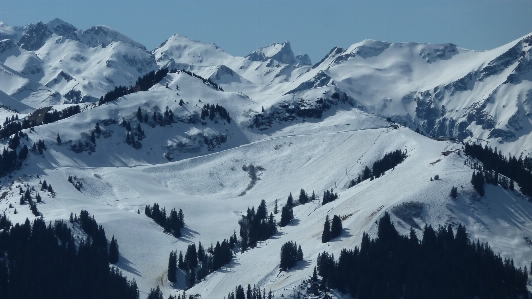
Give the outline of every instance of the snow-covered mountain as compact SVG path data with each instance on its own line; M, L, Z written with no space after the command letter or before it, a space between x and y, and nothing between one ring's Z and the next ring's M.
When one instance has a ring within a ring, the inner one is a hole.
M0 63L22 74L26 78L46 86L61 95L60 102L65 103L92 102L96 101L107 92L118 86L133 86L138 77L148 72L158 68L153 56L141 44L106 26L95 26L85 30L77 29L72 25L58 19L45 24L40 22L22 27L11 27L2 22L0 29ZM47 100L29 106L36 108L55 103Z
M199 294L203 298L223 298L238 285L253 285L275 292L276 297L292 295L303 280L311 276L318 254L325 250L337 256L343 248L359 247L363 232L376 233L376 220L389 211L398 230L405 235L412 226L418 234L425 225L465 225L472 240L487 241L500 256L513 259L517 266L528 266L532 257L532 204L517 186L515 191L487 184L485 196L479 196L470 183L473 171L461 141L479 141L501 150L503 154L527 156L532 150L530 108L532 97L531 56L532 34L490 51L477 52L451 44L390 43L366 40L344 49L336 47L314 66L307 55L295 55L288 42L263 47L244 57L232 56L213 44L195 41L175 34L153 51L104 25L82 30L60 20L17 27L0 24L0 119L17 115L20 120L39 108L51 106L58 111L79 102L93 102L117 86L133 86L139 76L164 67L174 70L146 91L133 92L101 105L91 103L82 105L80 114L24 130L16 151L44 140L46 151L32 150L21 167L0 178L0 210L16 223L35 218L27 205L19 205L19 187L34 187L38 191L43 180L54 186L55 196L43 191L43 202L36 205L46 221L69 218L70 213L88 210L108 233L118 239L121 256L117 266L128 278L136 280L143 298L158 284L166 296L182 292L185 285L183 272L179 272L177 285L167 281L168 255L173 250L185 252L189 244L200 242L207 247L238 232L241 215L264 199L270 213L277 202L282 207L290 193L297 197L301 188L320 197L331 188L340 198L326 205L319 200L294 207L295 220L270 239L245 252L237 252L232 262L187 290L187 294ZM143 213L146 205L155 203L167 209L183 209L186 225L181 238L174 238ZM350 187L364 169L394 150L407 152L406 160L381 176ZM279 271L279 252L282 245L291 240L302 246L305 260L289 271ZM320 241L326 216L341 215L344 229L341 236L328 244ZM459 187L456 200L448 195L453 187ZM78 188L67 180L70 176L83 184ZM458 139L442 141L441 135ZM0 145L9 146L8 137Z

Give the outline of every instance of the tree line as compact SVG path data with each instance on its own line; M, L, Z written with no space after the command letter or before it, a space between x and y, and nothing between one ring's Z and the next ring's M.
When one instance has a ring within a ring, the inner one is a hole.
M0 261L0 298L12 299L21 298L77 298L84 299L109 298L138 299L139 295L138 289L135 281L128 281L117 268L109 266L109 254L90 237L80 242L77 247L69 225L62 221L46 224L42 218L37 218L31 222L27 219L24 223L12 225L4 214L0 218L0 252L3 257Z
M25 134L21 131L14 134L10 139L8 143L8 148L4 147L3 151L0 154L0 177L1 177L21 168L23 163L29 156L29 152L30 150L27 145L23 144L21 146L21 138L28 138L27 134ZM31 146L31 152L42 155L47 148L43 140L39 140ZM17 153L17 150L20 146L20 149Z
M205 104L202 108L200 116L202 120L204 120L208 117L212 122L217 115L221 118L221 119L227 121L228 123L232 122L228 112L227 111L223 106L217 104L215 105Z
M165 230L163 231L171 233L176 238L181 237L181 229L185 227L184 216L182 209L177 212L175 208L171 210L168 216L166 216L166 210L163 206L162 210L157 203L154 203L153 207L146 205L145 210L145 215L153 220Z
M237 285L239 286L235 287L235 291L230 292L227 296L226 298L229 299L271 299L275 298L271 290L266 295L266 290L264 289L263 288L262 293L260 288L255 286L255 284L252 288L248 283L247 290L243 290L245 289L241 286L243 285Z
M168 74L169 70L167 68L163 68L156 71L152 71L143 76L138 78L134 86L129 87L122 86L118 86L113 89L100 98L98 102L98 106L115 100L123 96L141 91L146 91L153 86L158 83Z
M220 244L219 240L214 247L211 243L211 246L206 250L199 241L197 248L195 244L190 244L187 248L184 256L181 250L178 255L176 251L172 251L169 256L168 265L168 280L174 283L177 283L177 269L181 269L186 275L186 281L185 283L188 289L193 286L198 282L205 278L209 274L218 270L232 260L237 242L236 232L228 239L224 239Z
M384 174L387 171L393 168L401 163L406 159L407 155L406 151L395 150L395 151L385 154L383 158L374 162L371 170L367 165L357 179L352 179L349 184L348 188L352 187L364 180L377 178Z
M513 190L515 189L514 180L520 188L521 193L528 196L532 196L532 160L528 157L524 158L520 156L518 160L515 156L505 157L501 151L497 152L498 151L487 146L483 146L477 144L467 143L464 148L465 153L481 162L482 166L475 163L471 165L475 170L471 181L475 189L480 195L484 195L484 190L483 186L484 182L495 185L501 185L503 188Z
M371 298L519 298L527 298L528 294L526 287L527 279L526 269L516 268L512 260L502 258L494 253L487 243L473 242L469 240L465 227L459 224L455 233L451 226L434 229L430 226L425 226L420 240L412 228L408 236L400 236L392 223L389 214L385 213L378 223L377 239L370 239L369 235L364 232L361 245L353 250L343 249L337 261L332 254L324 252L318 256L317 270L322 279L319 283L315 277L314 288L325 290L329 288L336 289L343 293L349 293L351 297L360 299Z
M0 139L4 139L14 134L18 133L24 129L27 129L41 124L42 123L37 123L34 119L30 120L30 117L26 117L20 121L17 114L17 116L10 119L6 117L6 119L3 124L2 128L0 128ZM61 110L49 109L44 115L43 119L42 124L46 124L55 122L69 117L81 112L81 109L79 105L72 105Z
M253 206L250 210L248 207L246 215L242 215L242 217L239 221L240 231L240 247L242 251L246 251L249 248L254 248L257 246L257 242L264 241L273 236L277 231L277 225L272 212L268 217L268 213L265 200L261 200L256 212Z

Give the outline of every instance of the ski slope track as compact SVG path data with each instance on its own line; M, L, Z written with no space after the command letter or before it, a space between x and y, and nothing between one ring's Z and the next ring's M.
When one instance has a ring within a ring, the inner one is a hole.
M532 34L492 50L481 52L464 49L452 44L388 43L369 39L344 48L336 47L318 63L312 64L305 54L294 54L288 41L263 47L244 57L232 56L213 44L194 41L177 33L151 52L137 42L104 25L82 30L60 20L12 27L0 22L0 119L17 115L20 120L39 108L51 106L59 111L72 104L81 104L82 112L66 119L25 130L18 149L43 139L47 147L42 155L32 151L20 169L0 178L0 209L13 223L35 218L27 205L19 205L19 187L32 186L40 190L40 180L52 185L56 195L40 192L44 202L36 205L46 221L65 220L72 214L86 209L120 245L120 260L116 266L130 279L136 279L142 299L159 284L165 296L180 294L185 287L184 273L179 271L177 285L167 281L168 256L174 250L185 252L189 244L200 242L207 248L239 231L238 221L247 209L265 200L269 214L277 201L281 209L290 193L297 199L302 188L310 195L313 191L320 199L294 208L295 219L270 239L245 252L237 252L232 261L185 292L207 298L223 298L238 285L255 285L277 296L291 296L303 280L311 276L318 254L326 250L338 257L341 249L359 246L364 231L376 237L376 221L387 211L399 232L406 235L412 226L419 234L425 225L466 225L470 239L486 242L504 258L512 258L518 267L531 266L532 202L518 190L512 191L486 184L486 195L479 197L470 183L473 171L466 163L463 142L473 141L495 147L506 155L529 155L532 150ZM186 225L180 238L174 238L144 214L144 206L153 204L184 211ZM176 69L148 90L132 93L100 106L94 102L117 86L133 86L139 76L163 67ZM381 176L348 188L350 182L387 153L398 150L407 152L406 160ZM281 245L294 240L304 251L304 260L288 271L279 271ZM324 218L341 215L344 229L340 237L321 244ZM230 122L219 116L200 118L206 104L223 106L229 114ZM126 144L128 121L134 133L139 123L146 137L134 136L141 146ZM332 190L340 197L322 206L321 198L325 190ZM190 71L223 87L221 91L182 70ZM170 110L174 119L163 124L152 116L161 115ZM66 179L75 176L83 185L79 191ZM452 187L458 187L458 198L452 199L449 195ZM258 170L253 178L246 170L251 164ZM90 140L97 123L103 131ZM0 140L1 149L8 146L9 139Z

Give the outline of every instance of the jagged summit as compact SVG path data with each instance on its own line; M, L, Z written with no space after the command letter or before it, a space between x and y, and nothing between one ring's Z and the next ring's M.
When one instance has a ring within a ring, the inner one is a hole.
M96 47L100 46L105 47L114 42L122 42L142 49L146 49L143 45L107 26L100 25L92 27L86 30L78 29L71 24L57 18L45 24L40 21L34 24L29 24L22 27L17 26L13 27L9 26L3 22L0 25L0 40L8 38L14 40L23 49L30 51L35 51L41 48L53 34L63 37L70 40L79 41L90 47Z
M310 65L311 63L310 58L307 54L295 56L291 48L289 41L281 43L274 43L268 46L259 48L250 54L245 57L248 59L254 61L266 61L272 59L285 64L294 65L298 64L303 65Z

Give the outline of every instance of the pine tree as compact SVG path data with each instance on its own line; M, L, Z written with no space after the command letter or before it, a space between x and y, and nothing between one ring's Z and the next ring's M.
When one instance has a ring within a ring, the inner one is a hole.
M300 192L299 199L298 199L300 204L306 204L308 201L308 196L303 188L302 190L301 188Z
M262 199L260 204L257 209L256 216L258 219L263 220L261 219L266 219L267 215L267 209L266 204L264 199Z
M342 227L342 222L341 218L337 215L334 215L332 221L330 238L333 239L340 236L343 228Z
M46 180L44 180L41 186L41 191L43 191L47 190L48 186L46 182Z
M194 269L190 269L189 275L188 286L189 288L193 287L196 283L196 276L195 271Z
M293 197L291 193L290 193L288 198L287 199L286 207L287 206L290 208L292 208L294 205Z
M148 295L147 299L163 299L163 295L161 290L160 289L158 285L156 288L157 289L151 289L149 294Z
M109 262L112 264L116 264L119 260L119 247L117 241L114 237L114 234L110 243L109 252Z
M138 107L137 114L137 118L139 122L142 122L143 120L142 111L140 107Z
M331 237L330 225L329 221L329 217L327 214L326 219L324 224L324 228L322 234L322 243L326 243L330 241Z
M281 217L280 224L278 224L282 227L286 226L293 218L293 212L292 208L287 205L283 207L281 213Z
M278 214L278 201L279 200L275 199L274 211L273 212L274 214Z
M181 251L179 252L178 261L178 267L183 270L186 270L186 265L183 260L183 255Z
M457 198L458 196L458 194L457 187L453 186L451 190L450 196L453 198Z
M178 282L177 281L177 253L174 251L172 251L169 256L168 269L168 280L174 283Z
M480 196L483 196L485 194L484 185L485 180L481 170L477 172L474 172L472 176L471 182L474 188Z

